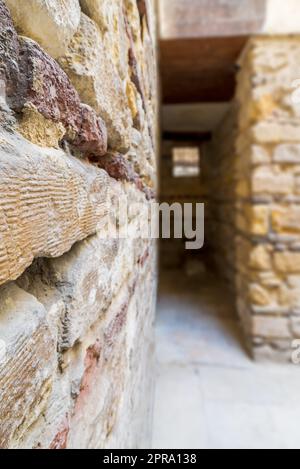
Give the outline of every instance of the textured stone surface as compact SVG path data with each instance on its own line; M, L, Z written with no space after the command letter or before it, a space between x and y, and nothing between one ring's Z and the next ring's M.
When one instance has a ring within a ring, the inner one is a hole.
M152 186L151 181L147 183L145 183L145 179L137 172L135 170L134 164L124 158L122 154L114 153L108 153L103 157L97 161L97 166L105 170L108 174L108 175L117 180L126 181L132 183L140 190L145 193L147 199L149 200L155 197L155 191ZM138 155L142 158L142 154Z
M105 122L108 130L108 142L110 147L124 152L130 147L129 132L132 122L126 94L123 84L113 65L110 55L106 49L99 30L94 22L84 14L82 14L79 28L69 45L66 55L59 60L59 62L68 75L73 84L77 90L83 102L92 106Z
M127 79L128 69L128 39L126 35L124 12L125 2L122 0L116 0L113 2L109 0L96 1L92 0L80 0L81 5L83 12L95 22L100 30L101 34L101 39L104 43L105 49L110 51L110 57L118 72L122 80ZM137 28L140 25L136 25Z
M156 282L154 245L147 242L129 241L115 254L114 261L119 271L119 281L114 282L109 268L106 249L107 243L94 238L53 263L39 263L20 279L19 283L43 303L56 334L59 348L68 333L73 337L81 336L72 347L72 342L58 357L60 371L53 375L53 384L47 408L18 444L23 448L110 448L137 448L148 447L150 438L153 352L153 327L155 304L155 290ZM88 257L94 244L99 248L98 262L83 268L76 256L79 248ZM97 313L97 302L84 301L84 316L82 316L82 300L88 292L89 280L98 278L94 283L95 297L100 301ZM55 273L52 277L48 275L50 266ZM65 321L64 313L69 313L69 321ZM79 281L78 287L71 279ZM80 286L85 290L80 295ZM76 336L72 335L76 328ZM65 334L62 339L61 330ZM105 275L105 265L108 269Z
M55 369L56 359L55 342L47 323L45 308L33 297L13 284L0 288L0 334L1 340L5 342L6 352L0 363L0 416L1 420L0 437L0 445L2 449L11 446L14 440L20 439L46 407L52 384L52 375Z
M0 448L70 448L150 448L153 383L153 328L156 294L156 244L136 230L143 230L156 187L156 73L154 16L152 1L138 6L135 0L81 2L83 13L75 0L50 0L0 1L0 421ZM8 3L13 14L16 29L11 20Z
M107 192L109 181L107 174L103 171L80 161L69 157L59 150L40 149L21 138L7 133L2 133L0 143L0 167L1 193L0 214L1 218L0 233L0 283L15 279L28 267L35 257L45 256L56 257L69 250L75 242L95 232L102 217L107 213L108 207Z
M53 133L53 122L50 123L50 130L47 125L36 124L37 111L47 120L52 121L60 126L57 138L62 137L81 151L100 156L106 152L107 146L107 137L105 125L92 109L81 103L78 95L66 75L54 60L42 50L38 44L28 38L18 38L10 19L8 10L2 0L0 6L2 13L0 28L3 45L0 50L0 79L4 80L6 89L6 98L11 108L19 114L25 111L25 123L21 121L21 129L28 139L32 138L33 142L38 142L44 137L41 128L45 127L44 140L47 141L47 133ZM34 112L32 137L30 131L30 124L28 124L28 109ZM58 141L54 143L58 146Z
M66 129L66 139L81 151L86 152L100 156L104 154L106 150L106 130L104 124L91 108L81 104L78 95L65 75L54 60L42 52L42 50L32 41L23 39L21 44L26 55L27 76L23 76L23 80L28 82L26 94L23 98L24 104L29 103L34 106L45 118L53 121L62 123Z
M28 0L24 1L16 0L6 0L6 3L9 8L13 18L14 24L20 33L37 41L52 57L56 58L64 54L68 44L78 28L80 19L80 13L79 0Z
M38 281L42 270L43 282L48 285L53 285L56 291L56 300L60 299L64 305L64 312L61 316L62 328L58 338L58 347L60 351L73 347L78 340L85 335L94 322L104 316L115 294L122 286L138 264L139 258L147 248L147 243L140 240L133 240L103 239L101 233L90 237L86 240L75 245L72 250L60 258L48 260L34 266L17 282L42 301L44 292L40 288ZM140 196L137 192L135 202L137 203Z
M20 85L19 80L19 71L18 67L19 53L19 44L18 37L13 25L11 17L6 5L3 0L0 0L0 5L0 79L5 82L5 91L8 96L12 96Z

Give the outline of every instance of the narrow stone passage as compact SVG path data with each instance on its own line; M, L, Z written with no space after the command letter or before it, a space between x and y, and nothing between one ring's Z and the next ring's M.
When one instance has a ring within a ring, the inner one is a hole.
M192 276L185 276L182 270L166 270L161 273L156 331L157 383L155 404L153 448L199 448L300 448L299 424L300 418L300 404L299 399L300 373L295 372L295 365L279 364L258 364L251 361L242 345L242 336L227 289L210 274L205 273Z

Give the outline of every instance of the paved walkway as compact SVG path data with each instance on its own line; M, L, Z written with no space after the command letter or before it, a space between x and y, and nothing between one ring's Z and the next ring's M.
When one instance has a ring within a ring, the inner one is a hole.
M289 365L255 364L249 359L242 346L242 336L225 288L217 284L215 279L206 275L200 277L185 277L182 271L172 271L161 275L157 325L157 382L155 407L153 448L179 449L200 448L253 448L300 448L300 366Z

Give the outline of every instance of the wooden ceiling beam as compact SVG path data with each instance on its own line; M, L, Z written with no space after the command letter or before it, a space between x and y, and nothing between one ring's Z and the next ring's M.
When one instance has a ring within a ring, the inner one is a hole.
M184 103L192 103L223 102L230 101L233 96L235 88L236 62L247 41L248 36L238 36L234 37L217 37L171 40L160 40L160 63L162 90L163 103L167 104Z

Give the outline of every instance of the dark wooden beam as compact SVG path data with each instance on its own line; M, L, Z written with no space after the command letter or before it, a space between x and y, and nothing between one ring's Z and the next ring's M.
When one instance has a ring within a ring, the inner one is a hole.
M231 100L234 94L235 86L236 62L248 40L248 36L239 36L235 37L223 37L170 40L160 40L160 63L162 90L163 102L167 104L202 102L223 102Z
M210 140L211 138L211 132L175 132L165 131L162 135L163 140L166 141L166 140L171 141L178 143L191 144L196 144L205 142Z

